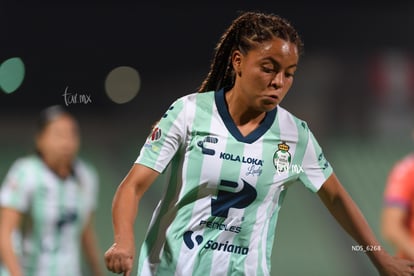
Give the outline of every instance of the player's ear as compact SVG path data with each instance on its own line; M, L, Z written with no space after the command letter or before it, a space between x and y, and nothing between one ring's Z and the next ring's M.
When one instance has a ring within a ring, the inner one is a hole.
M39 154L42 150L42 133L36 133L34 137L35 149Z
M233 68L236 74L240 77L241 75L241 64L243 56L241 52L239 50L235 50L232 54L231 59Z

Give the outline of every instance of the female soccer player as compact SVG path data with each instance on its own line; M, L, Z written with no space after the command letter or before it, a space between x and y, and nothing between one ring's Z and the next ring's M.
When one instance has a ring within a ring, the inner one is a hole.
M133 227L140 199L159 174L170 166L167 189L155 212L140 254L138 270L138 275L270 275L270 260L277 218L286 190L292 182L299 180L311 190L317 193L325 205L342 226L360 245L379 248L378 242L360 211L341 185L323 154L321 149L305 122L295 117L279 105L291 86L303 45L295 29L285 20L276 15L246 12L233 21L220 40L210 71L202 84L199 92L182 97L173 103L154 128L143 147L135 164L120 185L114 197L113 210L114 243L105 254L106 266L113 272L129 275L133 265L135 248ZM367 252L369 257L382 275L411 275L413 262L395 259L382 250Z
M0 194L0 261L10 276L46 276L81 275L81 245L91 265L91 270L95 276L103 275L103 270L99 260L99 255L92 220L92 214L96 205L97 185L97 176L90 166L76 157L80 142L77 123L71 115L58 106L53 106L46 109L41 115L36 141L37 154L19 159L12 165L1 187ZM19 232L23 236L21 247L15 234ZM18 231L21 224L23 229Z
M382 232L385 239L393 245L397 256L405 258L414 261L414 186L414 152L412 152L394 164L393 167L389 173L384 192L384 207L382 211ZM414 140L414 130L412 133L412 137Z

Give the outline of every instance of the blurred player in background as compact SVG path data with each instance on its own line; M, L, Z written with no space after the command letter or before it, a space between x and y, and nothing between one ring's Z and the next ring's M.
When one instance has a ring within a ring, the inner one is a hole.
M103 270L101 265L94 227L92 220L97 201L98 183L97 175L93 169L77 157L80 141L78 125L74 117L59 106L53 106L44 110L41 114L35 139L36 147L36 154L16 160L8 172L0 189L0 263L10 276L73 276L82 275L81 270L82 264L81 253L84 252L90 265L93 275L99 276L103 275ZM21 232L21 244L18 240Z
M403 257L414 261L414 153L411 153L395 164L389 174L384 194L384 207L382 215L382 231L384 238L390 242L395 247L397 256ZM413 140L414 138L414 131L413 133Z
M297 180L317 194L342 227L364 248L377 248L366 253L382 275L412 275L414 262L393 258L380 247L377 240L359 209L339 182L316 140L305 122L297 118L279 105L291 86L302 48L302 43L295 29L285 20L275 15L248 12L235 19L220 40L208 76L202 84L199 92L182 97L173 103L155 127L145 143L135 164L120 185L114 197L112 212L114 232L114 243L105 254L106 266L113 272L130 275L134 260L135 251L133 227L141 197L157 177L169 165L171 169L165 194L154 213L139 259L138 275L270 275L270 261L278 214L288 187Z

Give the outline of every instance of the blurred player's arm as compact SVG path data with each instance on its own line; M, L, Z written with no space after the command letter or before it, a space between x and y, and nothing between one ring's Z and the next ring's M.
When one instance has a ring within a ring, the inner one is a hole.
M93 220L93 215L91 215L82 233L82 246L87 259L94 276L102 276L104 275L103 271L103 267L100 261L100 249L99 249L95 230Z
M371 246L380 248L380 245L366 220L358 207L340 183L335 174L332 174L322 186L318 192L319 196L327 208L338 222L354 240L364 247ZM368 251L366 253L372 262L377 268L381 275L412 275L410 273L414 273L414 262L400 259L394 258L381 248L381 250Z
M16 210L8 208L1 207L0 210L0 259L3 264L6 268L11 276L23 276L22 271L19 262L18 258L14 250L12 237L13 233L19 226L22 214Z
M384 192L384 207L382 213L381 229L383 237L393 245L397 249L398 253L409 259L414 260L414 243L412 239L409 223L413 222L409 220L411 201L413 200L414 188L413 184L414 174L414 164L410 156L396 163L390 172L387 181Z
M112 218L114 234L114 244L105 252L105 260L107 268L113 272L118 273L125 272L125 275L130 275L132 269L135 252L134 224L138 211L138 205L143 195L159 175L158 172L149 168L139 164L135 164L121 183L118 188L113 199L112 210Z
M408 258L414 261L414 243L407 228L406 223L407 215L407 210L401 206L402 207L392 206L388 206L384 208L382 215L382 234L384 238L392 244Z

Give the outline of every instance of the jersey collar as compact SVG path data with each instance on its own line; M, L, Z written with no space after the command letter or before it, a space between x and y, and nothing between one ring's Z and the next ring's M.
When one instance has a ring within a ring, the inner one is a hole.
M266 113L264 120L260 123L259 127L252 132L246 136L243 136L235 124L229 113L225 98L225 93L229 90L222 88L215 93L215 102L219 113L226 127L233 137L239 141L245 143L249 143L249 144L253 143L266 133L266 132L272 125L275 119L277 111L277 107Z

